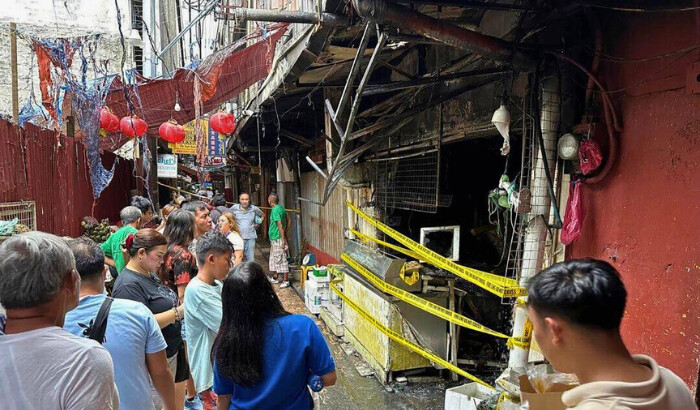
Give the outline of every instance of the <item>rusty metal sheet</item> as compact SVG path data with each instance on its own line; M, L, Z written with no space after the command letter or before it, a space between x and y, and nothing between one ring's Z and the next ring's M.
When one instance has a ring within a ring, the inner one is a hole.
M86 151L82 143L62 135L58 146L55 132L27 124L23 130L4 120L0 121L0 174L0 202L10 202L26 200L36 201L37 229L43 231L65 236L79 236L81 232L80 222L83 216L92 215L99 219L108 218L114 223L118 222L120 209L127 205L129 190L135 188L135 181L132 177L132 163L121 158L116 167L114 177L111 183L103 192L99 200L93 202ZM118 157L106 151L102 157L104 166L110 167Z

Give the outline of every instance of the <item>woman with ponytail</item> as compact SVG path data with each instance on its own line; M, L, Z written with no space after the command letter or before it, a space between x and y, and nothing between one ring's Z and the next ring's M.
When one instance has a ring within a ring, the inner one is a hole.
M133 300L142 303L149 308L154 315L167 344L166 354L176 385L176 403L181 410L184 406L184 396L185 382L189 377L189 370L184 351L184 345L181 335L181 321L184 316L184 305L180 301L177 294L160 280L157 274L163 262L163 258L167 251L167 242L165 236L153 229L142 229L135 234L129 235L125 241L126 251L130 257L129 261L117 279L112 295L116 298Z

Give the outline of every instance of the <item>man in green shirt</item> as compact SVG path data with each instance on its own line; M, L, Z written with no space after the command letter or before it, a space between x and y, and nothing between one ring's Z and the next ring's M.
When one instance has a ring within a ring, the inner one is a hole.
M272 283L278 283L279 274L283 274L283 281L280 285L280 288L285 288L291 285L288 280L288 273L289 269L286 255L288 248L286 236L286 231L288 224L288 216L284 207L279 204L279 199L278 195L273 193L268 196L268 203L272 208L270 216L269 228L268 232L271 245L269 264L269 269L274 276L270 279Z
M139 230L141 223L142 213L136 206L127 206L121 210L120 215L123 225L118 231L110 235L108 239L99 246L105 254L105 263L110 266L115 267L117 275L119 274L126 264L122 250L122 246L126 238L131 234L135 234Z

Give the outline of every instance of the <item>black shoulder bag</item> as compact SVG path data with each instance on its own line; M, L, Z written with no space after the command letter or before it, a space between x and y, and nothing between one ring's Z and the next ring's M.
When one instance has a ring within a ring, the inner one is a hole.
M101 306L94 321L91 321L90 326L87 327L83 333L86 336L90 339L94 340L101 344L103 344L105 340L105 334L107 325L107 321L113 298L111 297L106 297Z

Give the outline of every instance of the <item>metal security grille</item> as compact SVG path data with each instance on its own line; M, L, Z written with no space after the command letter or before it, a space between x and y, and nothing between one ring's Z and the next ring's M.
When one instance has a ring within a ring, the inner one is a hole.
M36 205L34 201L23 201L21 202L0 203L0 220L7 221L11 221L18 218L18 223L26 226L32 230L37 230L36 219Z
M448 206L452 198L448 196L441 196L439 192L439 176L440 154L438 149L429 149L425 152L419 153L382 161L375 161L373 167L374 203L385 210L400 209L429 213L436 213L439 206Z

